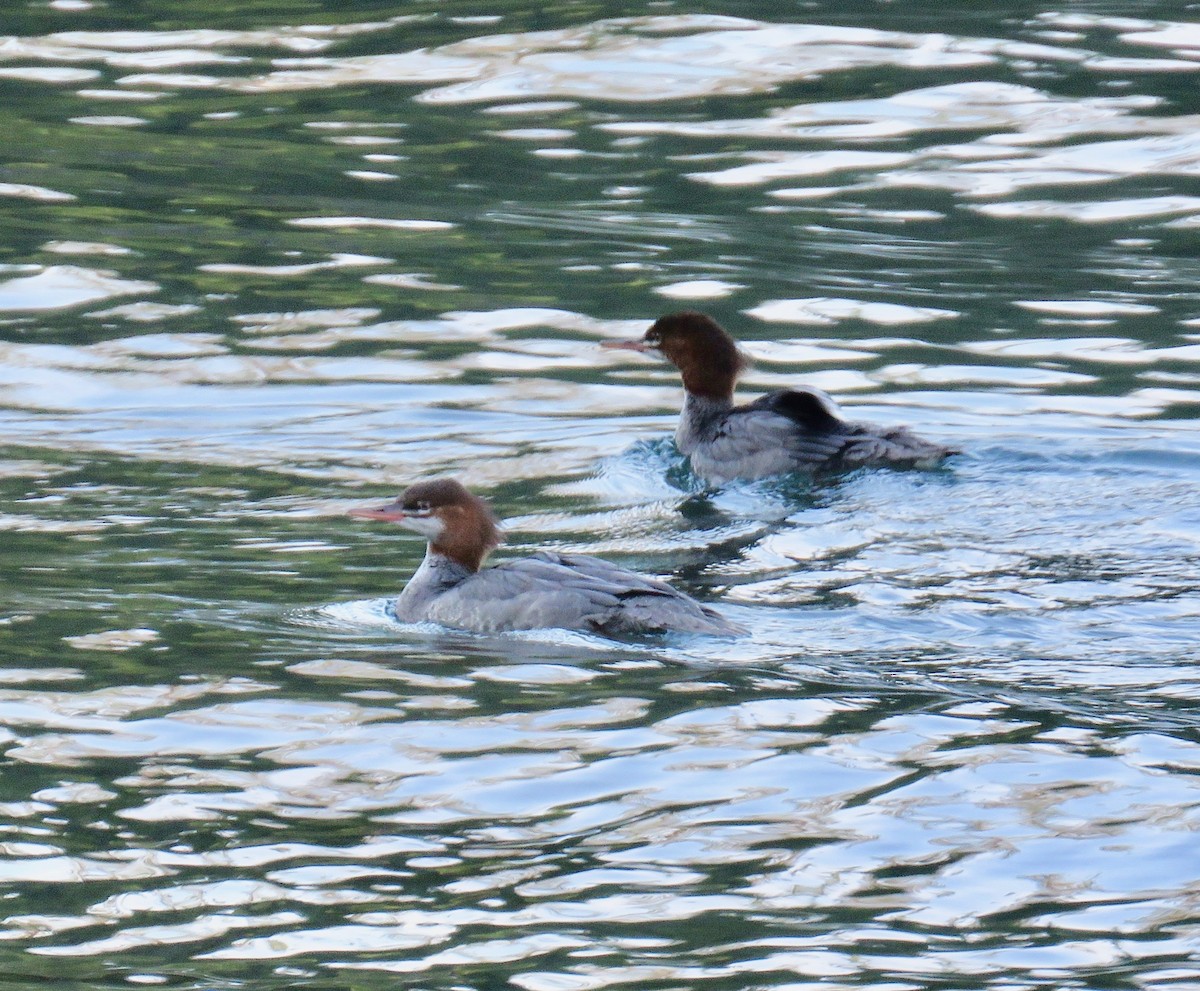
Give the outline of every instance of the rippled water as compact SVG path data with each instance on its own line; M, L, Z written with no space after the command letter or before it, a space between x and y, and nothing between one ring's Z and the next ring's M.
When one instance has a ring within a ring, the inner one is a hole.
M1200 639L1200 292L1200 35L1192 5L557 4L49 2L0 12L0 217L0 562L0 732L6 748L0 811L0 972L8 983L83 987L594 988L1192 988L1200 986L1198 643ZM344 514L433 472L455 473L495 501L511 543L590 550L675 581L751 629L743 641L673 638L623 644L561 630L488 637L393 624L385 607L423 552L407 534ZM681 393L673 370L596 346L683 306L713 312L757 357L744 394L802 381L829 390L856 418L903 424L965 451L942 469L737 484L706 492L669 441Z

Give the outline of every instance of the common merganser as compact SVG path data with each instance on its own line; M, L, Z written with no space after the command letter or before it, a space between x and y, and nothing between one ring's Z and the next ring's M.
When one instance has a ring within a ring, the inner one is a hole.
M480 570L485 558L503 540L490 506L454 479L434 479L409 486L394 503L381 508L351 510L350 516L395 522L425 537L428 543L423 562L393 604L396 617L403 622L428 621L455 628L483 632L546 628L582 629L611 635L669 631L726 635L746 632L713 610L667 584L590 556L541 551L530 557L505 562Z
M602 342L602 347L655 354L674 364L681 373L686 396L675 438L679 450L690 459L693 470L714 485L737 479L753 479L804 469L843 469L865 465L928 466L958 451L923 439L903 427L882 428L845 420L833 400L819 390L804 387L771 392L746 405L734 406L733 395L736 381L750 361L731 336L712 318L695 310L660 316L640 340Z

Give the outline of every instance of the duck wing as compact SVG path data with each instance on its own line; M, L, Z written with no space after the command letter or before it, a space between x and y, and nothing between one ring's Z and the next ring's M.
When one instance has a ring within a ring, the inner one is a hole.
M837 460L855 426L842 419L832 401L820 391L797 389L772 392L730 411L718 426L710 442L707 458L715 463L730 466L764 463L757 468L744 467L731 475L750 477L798 468L815 468ZM779 464L765 463L777 459Z
M726 634L742 632L715 611L665 583L592 556L542 551L526 558L504 562L475 574L450 593L457 609L472 609L472 603L487 603L486 611L475 605L476 614L485 613L484 618L468 624L469 628L489 630L553 627L584 629L610 634L674 631Z
M931 464L958 451L952 448L923 439L905 427L881 427L845 420L833 400L819 390L800 388L772 392L733 412L752 411L772 414L784 418L793 428L785 444L799 466L830 466L851 467L873 464Z

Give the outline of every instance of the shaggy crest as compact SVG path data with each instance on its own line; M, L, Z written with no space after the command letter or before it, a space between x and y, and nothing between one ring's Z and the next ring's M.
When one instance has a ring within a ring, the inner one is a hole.
M504 540L496 519L487 503L481 498L472 494L457 480L446 478L416 483L403 492L398 501L404 513L436 515L444 524L441 534L432 540L430 545L434 551L457 562L472 571L477 571L489 553Z
M694 311L685 311L660 317L643 337L644 344L657 350L680 370L685 389L694 395L717 400L731 400L737 378L750 364L750 359L723 328L707 315Z

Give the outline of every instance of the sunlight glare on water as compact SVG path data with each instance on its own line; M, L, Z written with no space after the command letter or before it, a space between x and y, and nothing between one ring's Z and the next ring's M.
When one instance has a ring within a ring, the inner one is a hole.
M0 477L5 595L0 607L0 733L8 768L0 808L0 951L9 982L73 987L424 987L587 991L612 987L1181 989L1200 986L1196 645L1200 640L1200 441L1194 418L1200 380L1200 194L1200 38L1187 5L1155 2L998 10L900 5L609 5L237 3L120 5L60 0L0 12L0 86L8 113L0 167ZM533 547L598 554L676 583L749 630L739 639L677 635L619 640L558 628L487 636L394 621L389 604L423 553L411 533L346 516L434 473L456 475L494 502L512 556ZM670 440L682 395L675 369L599 343L640 336L656 316L686 307L710 311L756 360L740 384L745 398L800 382L829 392L853 419L912 428L963 452L936 469L704 485Z

